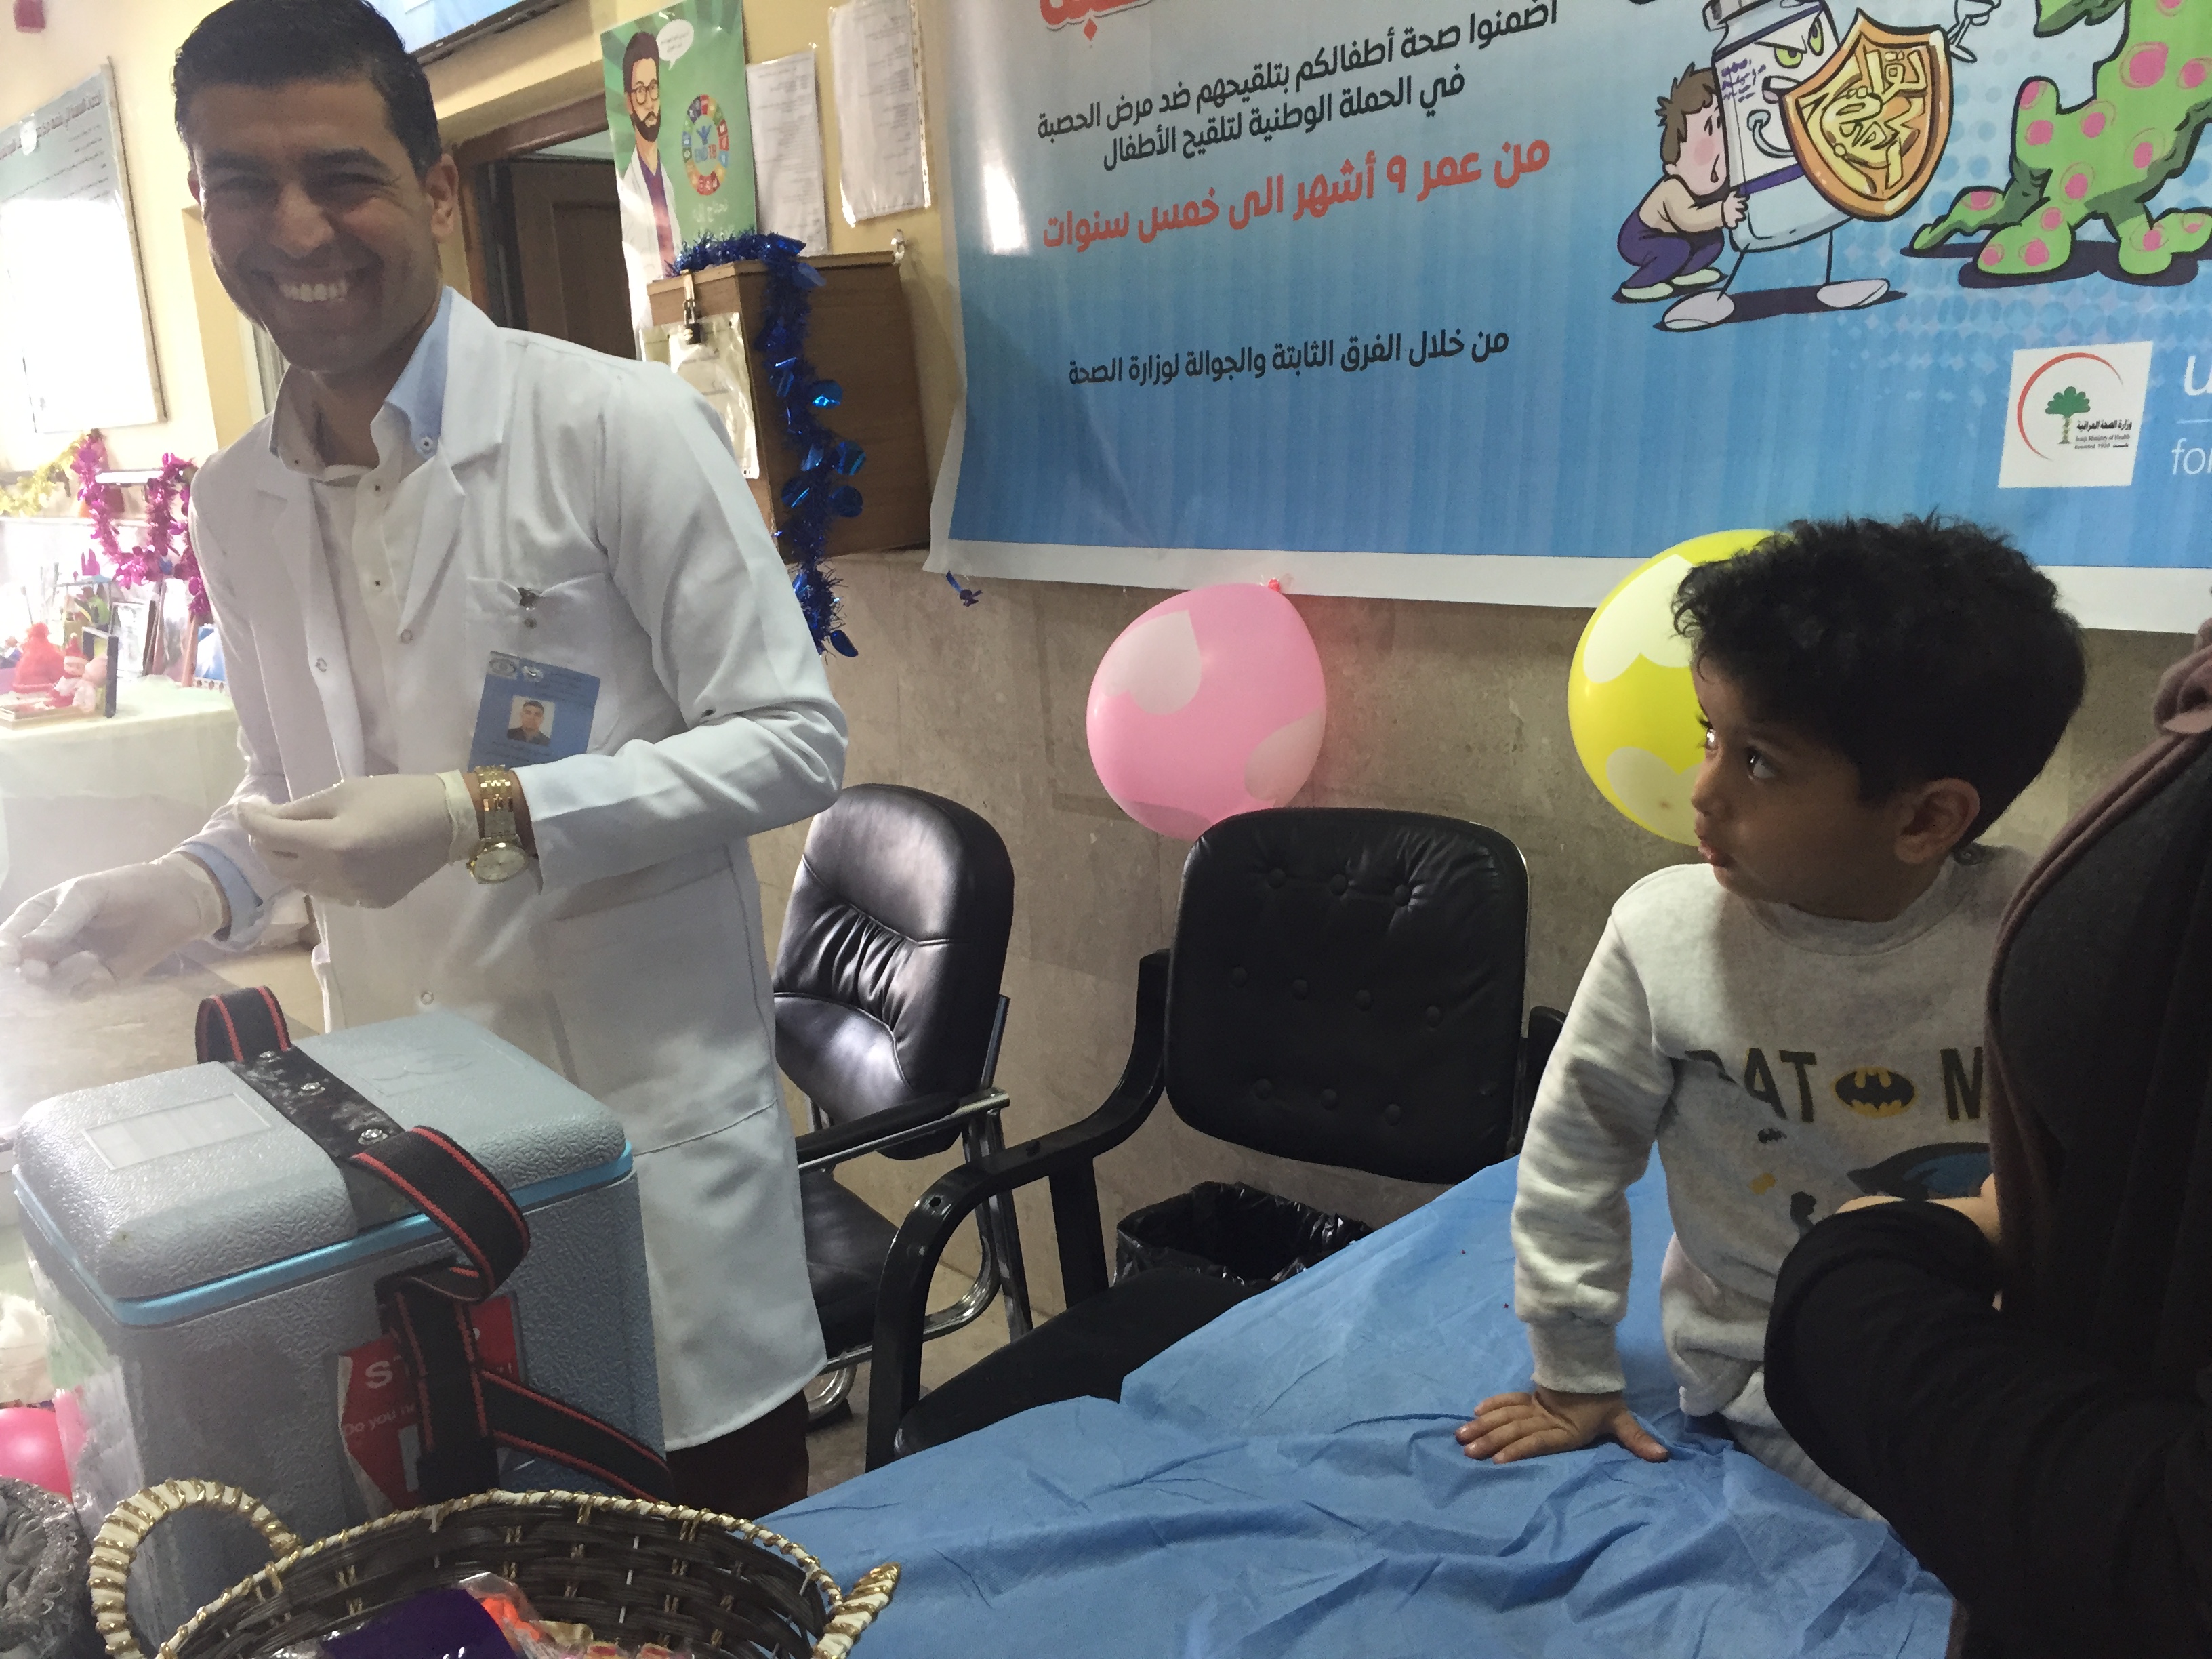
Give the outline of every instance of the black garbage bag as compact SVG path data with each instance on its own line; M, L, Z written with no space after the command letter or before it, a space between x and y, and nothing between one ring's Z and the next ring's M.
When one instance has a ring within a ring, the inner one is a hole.
M88 1550L75 1510L66 1500L44 1488L16 1480L0 1478L0 1654L9 1659L87 1659L103 1653L103 1644L94 1628L87 1577Z
M1279 1283L1368 1235L1373 1230L1365 1224L1240 1183L1204 1182L1183 1194L1130 1212L1117 1227L1116 1279L1164 1266L1181 1267L1261 1286Z

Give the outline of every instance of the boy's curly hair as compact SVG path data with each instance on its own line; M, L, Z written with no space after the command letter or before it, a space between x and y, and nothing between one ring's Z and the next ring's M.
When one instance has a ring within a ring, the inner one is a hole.
M1839 751L1858 769L1862 799L1878 800L1908 785L1952 776L1972 783L1982 810L1964 840L1979 837L2043 769L2081 700L2086 671L2079 625L2058 605L2056 586L1997 531L1934 515L1890 521L1855 519L1798 521L1735 558L1692 568L1673 603L1676 626L1693 643L1697 657L1734 681L1759 719L1790 726Z

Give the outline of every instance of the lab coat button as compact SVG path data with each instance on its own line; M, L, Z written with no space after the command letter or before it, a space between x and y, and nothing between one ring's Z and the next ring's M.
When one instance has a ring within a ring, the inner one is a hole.
M434 1004L436 999L434 992L425 990L420 994L419 1001L421 1005L427 1007Z
M398 635L399 641L402 644L411 644L414 636L410 629L403 629Z
M327 672L328 664L325 659L318 658L315 662L314 666L316 672L319 673Z

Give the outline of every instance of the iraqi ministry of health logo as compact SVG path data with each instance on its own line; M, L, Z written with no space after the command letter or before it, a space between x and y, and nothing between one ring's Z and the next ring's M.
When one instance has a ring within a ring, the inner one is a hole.
M1085 39L1096 39L1098 16L1122 11L1147 3L1149 0L1039 0L1041 16L1048 27L1056 31L1079 21Z
M1998 483L2001 488L2125 487L2132 483L2153 348L2151 341L2111 344L2027 349L2014 352Z

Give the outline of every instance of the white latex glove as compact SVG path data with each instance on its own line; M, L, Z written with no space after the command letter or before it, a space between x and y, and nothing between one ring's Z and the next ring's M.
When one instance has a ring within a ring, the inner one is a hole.
M225 926L225 907L221 888L207 868L184 853L173 853L149 863L127 866L75 879L25 901L0 928L0 968L17 968L25 981L86 995L136 978L185 945L211 936Z
M314 896L333 903L383 908L397 903L447 863L467 856L479 839L477 812L458 772L437 775L383 775L354 779L276 808L250 802L239 806L238 817L253 848L278 878Z

